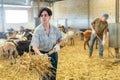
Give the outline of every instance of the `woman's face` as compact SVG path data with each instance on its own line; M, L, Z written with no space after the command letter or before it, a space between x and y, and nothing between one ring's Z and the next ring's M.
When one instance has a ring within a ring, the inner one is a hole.
M40 18L42 23L45 24L49 23L49 22L51 18L52 17L48 15L47 11L43 11L41 14Z

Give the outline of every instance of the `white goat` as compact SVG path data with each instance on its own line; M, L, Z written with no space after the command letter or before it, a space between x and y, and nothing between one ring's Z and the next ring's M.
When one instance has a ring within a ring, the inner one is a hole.
M65 45L66 44L70 42L70 45L74 45L74 40L75 32L72 30L70 30L66 33L65 34L62 30L61 33L63 37L64 41Z

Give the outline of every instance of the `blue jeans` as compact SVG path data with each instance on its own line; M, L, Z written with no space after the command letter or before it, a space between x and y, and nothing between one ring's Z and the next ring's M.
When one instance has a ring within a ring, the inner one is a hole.
M58 64L58 53L57 52L52 53L51 55L48 56L51 57L51 64L52 64L53 68L50 69L51 71L55 75L50 77L48 76L49 80L56 80L57 63ZM43 54L47 53L48 52L40 51ZM48 80L44 77L42 78L42 80ZM48 74L45 74L48 75ZM47 72L46 72L47 73Z
M96 37L93 33L91 36L90 42L89 53L91 56L93 52L93 47L94 43L97 38L97 35ZM99 44L99 56L103 56L103 46L101 40L102 40L104 39L99 40L98 38Z

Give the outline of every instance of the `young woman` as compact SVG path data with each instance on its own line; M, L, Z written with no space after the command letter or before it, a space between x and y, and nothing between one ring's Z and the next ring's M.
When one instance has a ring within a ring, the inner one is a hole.
M31 45L34 51L40 56L42 56L46 53L47 53L54 48L56 49L56 52L59 48L59 47L62 43L62 36L60 32L57 28L50 24L50 20L52 15L52 11L48 8L42 8L39 13L39 17L41 21L41 24L37 27L36 28L33 34L32 40L30 45ZM52 69L53 72L55 72L55 76L51 77L50 80L56 80L56 71L57 67L58 59L58 54L59 53L55 52L50 55L48 56L51 57L51 62L54 68L56 68L56 69ZM46 80L44 77L43 80Z

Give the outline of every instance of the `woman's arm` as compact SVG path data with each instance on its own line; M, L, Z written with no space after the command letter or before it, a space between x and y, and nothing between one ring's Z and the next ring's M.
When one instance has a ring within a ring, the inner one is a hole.
M36 53L41 56L42 55L43 55L36 46L32 46L32 48L34 51Z

